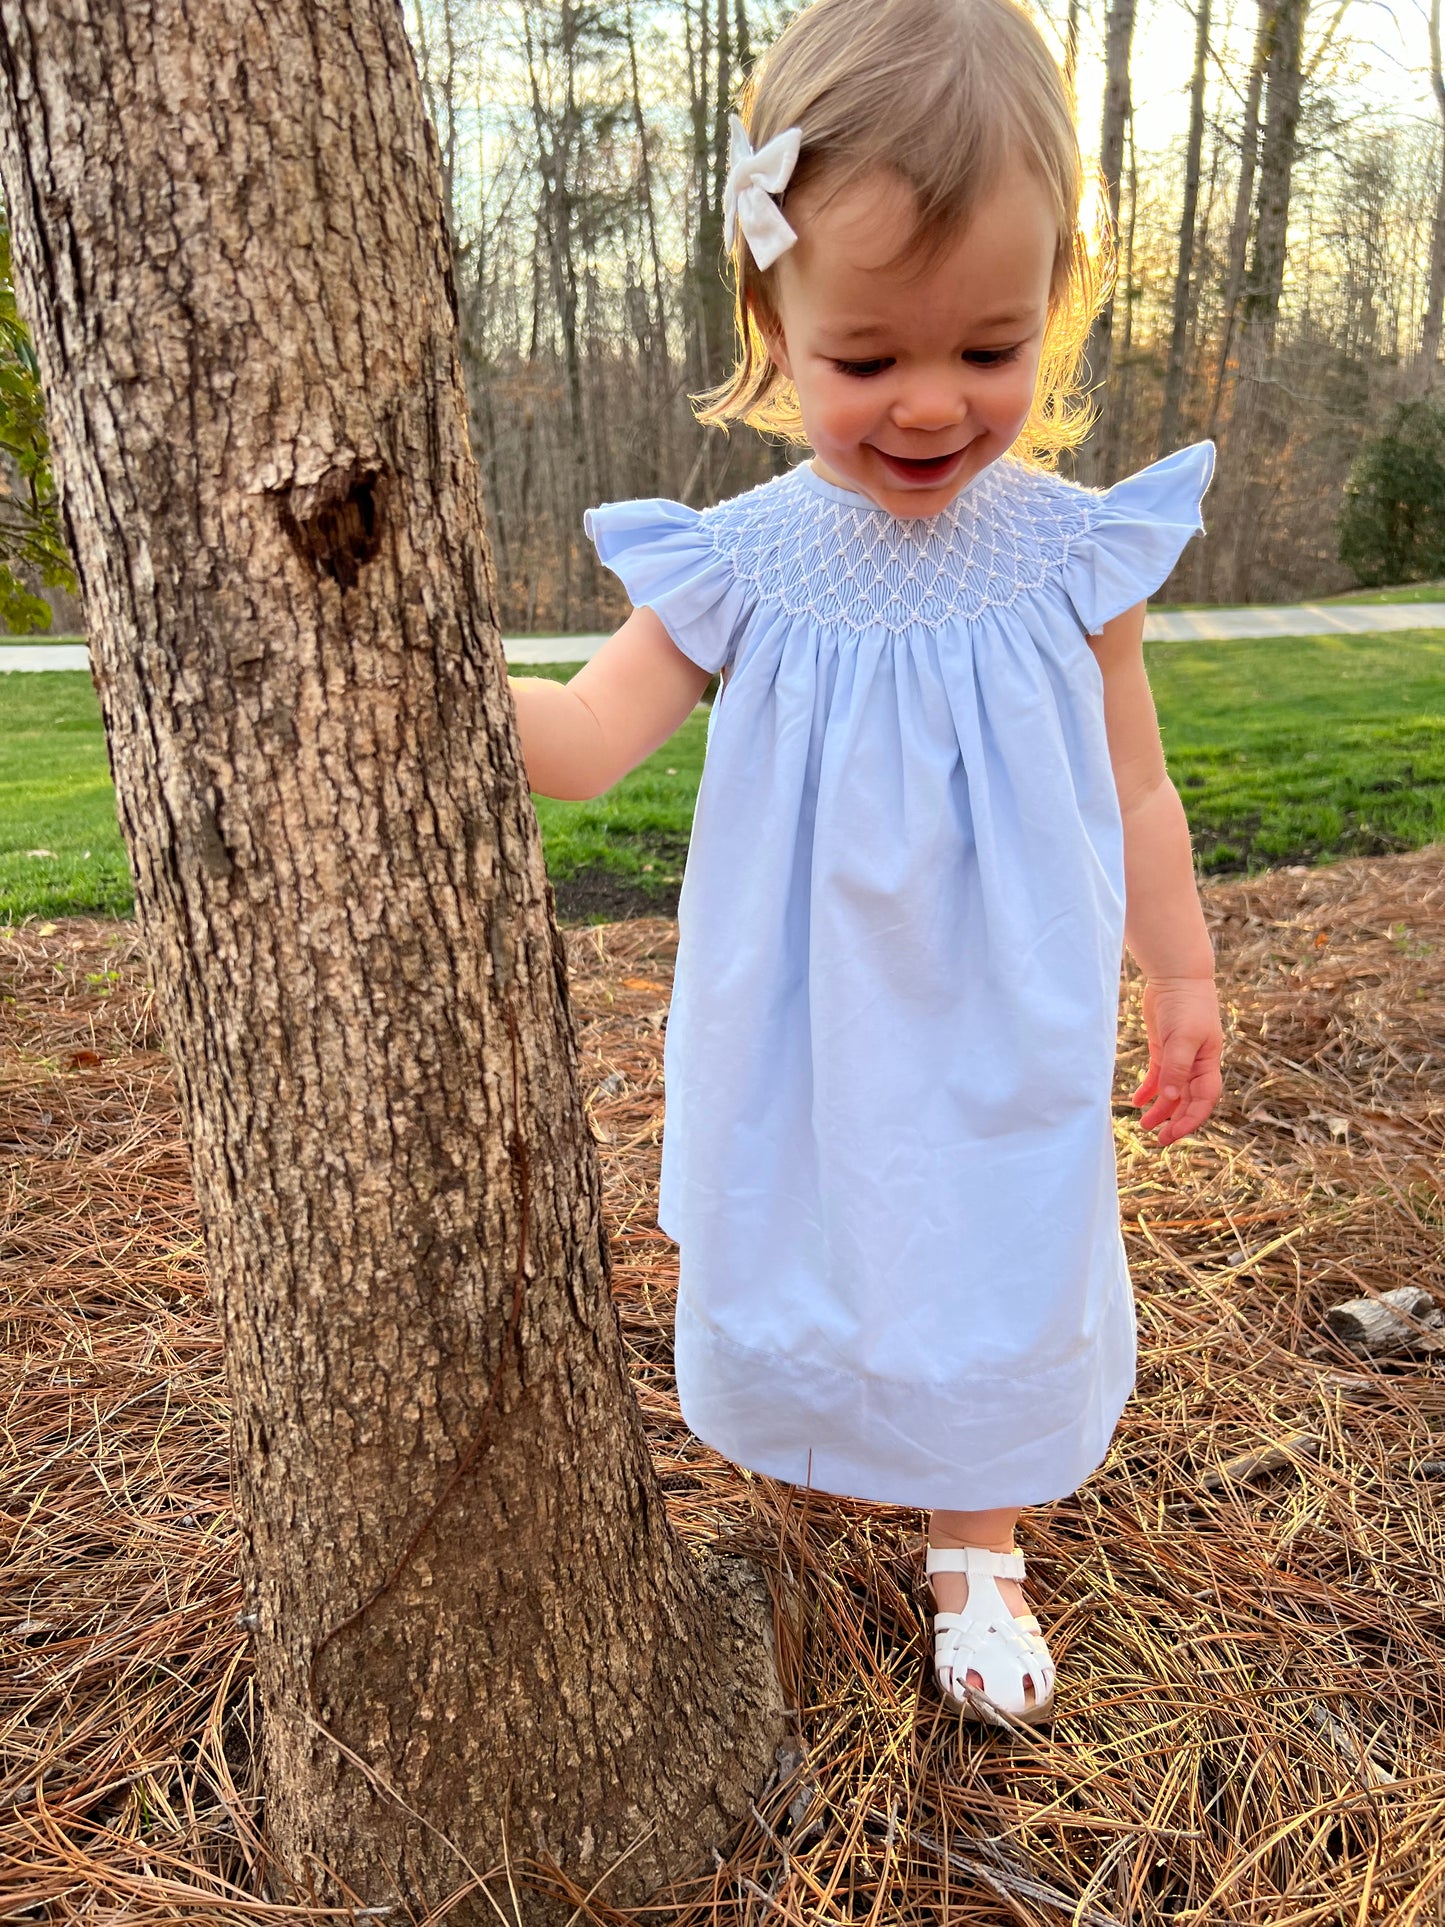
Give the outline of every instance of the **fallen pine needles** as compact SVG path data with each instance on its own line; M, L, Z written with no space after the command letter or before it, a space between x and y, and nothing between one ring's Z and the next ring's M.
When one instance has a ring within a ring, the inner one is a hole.
M568 931L574 1007L613 1240L615 1293L634 1382L672 1515L688 1539L752 1547L775 1574L780 1661L802 1731L738 1836L636 1923L1079 1923L1297 1927L1445 1922L1445 1379L1436 1353L1361 1360L1325 1322L1332 1307L1414 1286L1445 1305L1445 874L1439 849L1205 886L1227 1013L1226 1100L1201 1134L1163 1153L1141 1136L1126 1097L1145 1065L1137 977L1126 972L1116 1109L1121 1205L1139 1309L1139 1385L1105 1463L1077 1493L1024 1515L1031 1592L1061 1668L1052 1728L1003 1734L958 1724L928 1682L918 1515L830 1499L742 1474L686 1434L678 1412L669 1345L677 1253L655 1226L663 1031L677 930L660 919ZM227 1473L227 1399L174 1093L132 927L81 920L0 932L0 1139L6 1151L0 1308L0 1918L274 1924L354 1917L313 1908L267 1865L256 1771L258 1714L236 1587ZM509 1919L508 1871L522 1900L543 1873L516 1861L492 1887ZM576 1920L625 1920L578 1891Z

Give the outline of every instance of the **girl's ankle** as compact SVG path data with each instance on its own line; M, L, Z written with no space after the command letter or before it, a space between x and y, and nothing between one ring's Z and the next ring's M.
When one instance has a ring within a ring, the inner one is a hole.
M972 1513L935 1511L928 1516L926 1538L928 1543L939 1546L983 1548L1003 1554L1015 1552L1017 1527L1021 1516L1021 1508L997 1508Z
M958 1538L930 1530L927 1543L936 1548L958 1549L962 1548L986 1550L1002 1554L1011 1554L1020 1550L1013 1535L999 1539L985 1539L981 1537Z

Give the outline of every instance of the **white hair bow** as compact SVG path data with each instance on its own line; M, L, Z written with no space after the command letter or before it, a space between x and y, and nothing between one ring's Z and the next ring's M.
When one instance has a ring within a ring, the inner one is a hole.
M802 133L799 127L788 128L755 152L741 119L735 114L730 117L729 171L724 190L724 236L727 247L733 247L736 230L739 225L758 268L766 269L797 240L796 233L783 216L772 197L784 192L799 157Z

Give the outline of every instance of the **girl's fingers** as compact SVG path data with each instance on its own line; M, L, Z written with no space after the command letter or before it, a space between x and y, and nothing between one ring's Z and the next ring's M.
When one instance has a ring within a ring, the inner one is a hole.
M1135 1104L1146 1103L1154 1095L1158 1082L1158 1067L1151 1064L1150 1068L1129 1101Z
M1213 1108L1213 1102L1202 1099L1194 1099L1179 1115L1167 1121L1159 1130L1157 1141L1160 1146L1171 1144L1192 1133L1206 1120Z
M1172 1054L1167 1055L1160 1070L1153 1074L1156 1088L1153 1108L1140 1121L1143 1128L1150 1129L1160 1120L1169 1116L1186 1100L1194 1077L1196 1054L1192 1051L1188 1058L1182 1060Z
M1222 1080L1218 1069L1210 1066L1186 1082L1183 1094L1179 1101L1162 1111L1155 1107L1156 1115L1152 1113L1140 1120L1142 1128L1152 1129L1157 1122L1159 1126L1157 1142L1162 1146L1174 1142L1196 1130L1210 1115L1222 1094Z
M1149 1057L1148 1068L1130 1101L1134 1103L1146 1103L1157 1093L1164 1059L1156 1040L1151 1038L1149 1045Z

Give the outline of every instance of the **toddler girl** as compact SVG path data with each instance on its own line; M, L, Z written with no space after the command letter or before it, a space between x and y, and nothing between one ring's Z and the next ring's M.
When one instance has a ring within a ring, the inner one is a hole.
M1150 1070L1133 1098L1163 1145L1195 1131L1218 1101L1220 1023L1186 820L1165 768L1141 651L1143 608L1199 525L1213 445L1190 446L1100 494L1058 479L1046 463L1083 434L1076 371L1099 294L1070 107L1056 61L1013 0L818 0L789 25L750 87L735 134L726 205L742 347L738 369L702 413L805 439L812 462L702 513L669 500L609 504L588 513L586 529L636 608L571 683L512 682L531 788L570 799L598 795L667 739L721 670L679 909L679 951L665 1050L667 1109L658 1220L681 1249L675 1361L683 1414L697 1435L743 1466L839 1495L931 1510L926 1569L935 1579L935 1671L945 1698L981 1719L1038 1719L1050 1708L1054 1667L1017 1584L1025 1568L1012 1540L1020 1509L1070 1493L1102 1460L1135 1378L1135 1320L1118 1216L1111 1101L1122 943L1144 972Z

